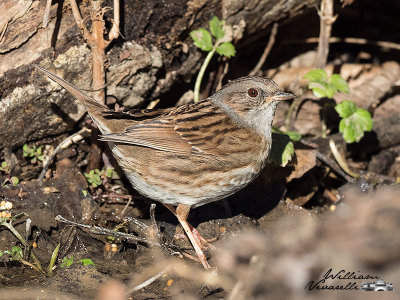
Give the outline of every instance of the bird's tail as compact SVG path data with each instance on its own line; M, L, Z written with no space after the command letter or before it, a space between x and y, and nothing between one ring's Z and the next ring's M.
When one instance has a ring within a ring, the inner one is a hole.
M77 99L81 101L83 105L87 108L89 114L93 120L99 128L102 133L105 134L109 133L114 130L108 126L112 124L107 123L109 122L104 122L104 118L103 116L105 112L110 110L104 105L98 102L84 93L79 89L63 79L41 67L35 64L35 66L38 70L59 84L75 97Z

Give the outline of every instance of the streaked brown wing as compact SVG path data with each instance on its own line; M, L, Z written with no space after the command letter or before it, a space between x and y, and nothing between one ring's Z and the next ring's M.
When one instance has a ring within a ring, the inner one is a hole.
M100 140L104 141L127 144L142 146L152 148L158 150L172 152L181 155L187 155L191 153L192 148L174 129L173 123L169 119L160 120L154 119L156 120L150 120L128 128L125 132L102 135Z
M198 155L205 154L220 155L224 155L229 148L249 143L248 139L253 137L249 133L249 129L241 128L234 123L229 116L223 113L219 108L214 106L209 101L204 101L197 104L187 106L173 110L170 114L159 117L152 120L147 120L126 129L125 132L103 135L101 140L106 141L120 143L137 145L174 153L180 155L187 155L191 154ZM243 150L243 146L239 147Z

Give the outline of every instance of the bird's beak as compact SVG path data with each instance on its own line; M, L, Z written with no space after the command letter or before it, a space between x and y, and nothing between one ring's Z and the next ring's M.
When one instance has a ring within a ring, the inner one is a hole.
M271 101L277 101L288 100L296 98L296 94L295 96L294 94L281 91L277 91L274 95L268 98Z

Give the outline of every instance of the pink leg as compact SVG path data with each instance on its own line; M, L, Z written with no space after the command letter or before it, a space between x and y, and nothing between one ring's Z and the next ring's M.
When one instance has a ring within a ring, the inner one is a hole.
M190 210L190 205L179 204L176 210L173 206L164 204L177 218L184 230L196 252L196 253L202 264L205 269L209 269L210 267L203 252L201 248L201 239L200 239L193 234L192 229L195 229L187 222L187 218ZM198 231L196 230L198 234L199 235Z

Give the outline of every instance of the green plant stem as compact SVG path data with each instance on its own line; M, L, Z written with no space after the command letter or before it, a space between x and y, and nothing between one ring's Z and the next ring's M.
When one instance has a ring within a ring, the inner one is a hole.
M360 175L356 173L351 171L348 166L345 160L339 152L334 141L331 138L329 141L329 145L333 155L339 165L346 173L355 178L360 177Z
M291 127L291 122L292 116L294 109L297 105L300 100L301 102L301 99L299 98L295 98L297 99L294 99L289 107L285 120L285 129L287 130L291 130L290 125Z
M322 117L321 124L322 122L321 127L322 132L321 134L322 138L326 138L327 136L327 132L326 115L326 109L327 111L326 105L327 107L326 102L323 106L322 111Z
M47 274L50 276L54 275L53 274L53 268L55 264L57 256L58 256L58 253L60 248L60 244L58 244L56 248L54 250L52 254L50 262L48 268Z
M19 240L26 248L28 246L25 240L13 226L12 224L8 222L5 222L1 224L11 231ZM35 269L41 273L44 274L46 274L42 268L40 262L36 256L32 251L30 254L35 264L36 268L33 269Z
M285 134L283 131L278 128L274 126L271 126L272 132L274 133Z
M214 54L218 45L216 43L213 48L207 55L203 63L196 79L194 91L194 102L198 102L199 100L199 95L201 83L206 69Z

